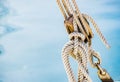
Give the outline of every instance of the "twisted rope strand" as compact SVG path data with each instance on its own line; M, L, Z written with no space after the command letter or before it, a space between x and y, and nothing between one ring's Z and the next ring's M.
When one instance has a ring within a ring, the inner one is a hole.
M107 41L102 34L98 26L93 19L89 16L85 14L81 14L92 23L95 29L101 40L107 48L110 48L110 46Z
M57 3L63 16L65 20L66 18L67 20L67 16L64 10L60 1L61 0L56 0Z

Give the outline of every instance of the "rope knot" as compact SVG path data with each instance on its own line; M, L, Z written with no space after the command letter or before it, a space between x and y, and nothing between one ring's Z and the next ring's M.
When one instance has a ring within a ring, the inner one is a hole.
M83 42L85 40L85 36L81 33L77 32L73 32L69 34L69 38L72 39L76 37L81 39Z

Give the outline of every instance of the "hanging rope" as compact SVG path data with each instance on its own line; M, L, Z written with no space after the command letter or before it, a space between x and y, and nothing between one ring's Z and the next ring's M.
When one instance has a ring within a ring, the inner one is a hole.
M91 64L94 68L95 67L95 63L94 65L92 58L94 55L97 59L98 58L100 64L101 60L98 54L99 53L97 53L93 50L86 44L84 42L85 36L82 34L76 31L74 32L69 34L70 39L72 39L74 36L74 39L69 41L65 46L63 49L62 54L62 58L65 68L67 74L69 79L69 82L77 82L75 79L73 72L70 66L69 57L70 55L75 58L75 59L78 63L78 82L82 82L86 81L88 82L92 82L92 81L88 74L87 63L89 60ZM76 27L76 24L73 26ZM80 41L79 39L80 37Z
M110 45L109 45L104 37L98 27L98 26L93 19L89 16L85 14L82 14L85 18L89 20L93 25L93 26L95 29L101 40L103 42L107 48L110 48Z
M69 82L92 82L91 78L90 77L88 72L88 68L87 65L89 61L91 65L91 66L98 69L98 75L100 79L107 79L105 78L110 79L110 77L108 73L103 69L100 67L101 61L101 59L99 53L92 49L91 46L91 39L93 38L93 34L88 22L88 20L92 23L97 33L103 42L106 46L107 48L111 47L109 45L102 34L94 20L89 16L85 14L81 14L77 5L75 1L76 0L72 0L71 2L68 0L57 0L58 6L59 6L61 11L63 15L65 20L64 23L66 28L69 35L70 41L66 43L62 51L62 58L66 73L67 73L68 78ZM73 71L70 64L69 57L70 56L72 57L77 61L78 65L78 78L77 81L74 75ZM93 58L95 58L99 61L95 62L93 61ZM103 77L104 74L107 77ZM103 80L101 81L105 82ZM72 2L73 4L70 3ZM108 78L107 76L108 74Z

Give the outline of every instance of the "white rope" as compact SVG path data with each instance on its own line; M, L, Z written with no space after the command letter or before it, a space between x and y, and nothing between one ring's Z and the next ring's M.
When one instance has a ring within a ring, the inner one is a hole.
M69 54L71 54L73 50L73 42L69 41L71 42L68 42L65 46L62 51L62 58L65 69L66 72L69 79L68 78L69 82L76 82L73 72L70 66L69 59Z
M66 73L67 73L68 78L69 82L92 82L92 81L88 73L87 64L87 62L91 62L90 63L92 67L96 67L96 63L100 64L101 63L101 59L99 55L100 54L94 51L96 50L93 50L89 44L89 43L91 39L88 38L88 36L90 33L92 37L93 35L91 29L88 24L84 18L88 19L93 25L95 29L105 45L108 47L109 47L108 43L107 42L102 34L99 29L97 25L93 19L89 16L85 14L81 14L81 12L80 12L76 3L75 0L72 0L73 4L73 5L70 2L69 0L62 0L62 4L60 1L61 0L57 0L57 2L63 15L65 19L65 21L68 17L66 16L70 16L71 13L73 16L73 22L72 22L73 24L74 32L70 33L69 35L70 41L67 43L65 45L62 51L62 58ZM78 65L78 81L76 80L69 61L69 56L71 56L77 61ZM95 63L94 64L93 57L94 57L98 59L99 60ZM89 40L88 41L88 43L84 43L85 39ZM81 33L78 31L78 27L80 29ZM81 19L81 23L80 22L79 18ZM64 8L62 6L63 4ZM73 6L74 6L74 8L72 7ZM84 26L84 30L83 28ZM82 26L81 24L82 23Z
M69 59L69 55L71 55L71 53L75 55L76 57L75 56L77 63L78 61L78 82L82 82L86 81L88 82L92 82L92 81L88 74L87 64L88 60L88 50L86 50L84 42L85 36L82 34L78 32L77 31L76 27L77 28L75 21L74 23L74 26L76 30L76 32L74 32L69 35L70 39L74 37L76 39L69 41L71 42L67 43L63 49L62 56L62 58L66 72L68 76L69 82L76 82L76 81L71 68L70 66ZM82 39L79 41L78 38Z
M65 19L67 18L67 16L64 10L60 1L61 0L56 0L57 3L59 7L61 12Z
M71 68L70 66L69 59L69 55L71 55L71 53L74 53L76 57L76 59L78 63L79 70L81 73L79 78L83 81L82 82L87 79L89 81L87 82L92 82L87 72L87 63L88 59L87 61L88 57L87 59L88 56L86 51L87 51L84 47L84 46L81 42L77 41L78 42L70 41L71 42L67 43L63 49L62 56L62 58L66 72L68 76L69 82L76 82L76 81ZM82 79L80 78L81 76L85 78ZM76 37L77 34L74 33ZM79 37L79 34L78 35Z
M101 63L101 60L99 54L93 50L92 49L92 48L88 46L88 45L84 43L85 37L83 34L78 32L77 29L77 25L75 21L75 18L73 21L74 29L75 31L73 33L69 34L70 39L72 39L74 36L74 40L72 40L66 44L64 48L63 49L62 54L62 58L66 72L68 76L69 82L76 82L73 71L72 70L70 66L69 57L69 55L73 56L71 55L74 54L75 58L78 63L78 82L92 82L91 78L89 76L87 66L87 62L89 61L92 67L95 67L95 64L93 60L93 57L96 57L97 58L99 62L96 63ZM81 40L78 40L79 37Z
M97 33L100 37L100 38L103 42L107 48L110 48L110 46L107 42L107 41L102 34L99 28L98 27L98 26L93 19L89 16L85 14L81 14L92 23Z
M62 54L62 58L65 69L69 80L69 82L77 82L75 79L74 74L71 68L69 60L69 56L73 54L76 56L75 58L78 63L78 82L92 82L92 81L88 74L87 63L89 60L91 64L94 68L95 66L95 65L92 59L93 55L94 56L100 60L101 63L101 60L98 53L97 53L93 50L88 47L87 46L85 43L77 41L76 43L75 40L71 40L73 41L68 42L63 49ZM80 36L82 38L80 35L83 35L76 32L76 33L75 35L75 31L74 33L70 34L70 37L72 37L72 35L76 37L76 34L77 36L78 34L77 38L78 37Z

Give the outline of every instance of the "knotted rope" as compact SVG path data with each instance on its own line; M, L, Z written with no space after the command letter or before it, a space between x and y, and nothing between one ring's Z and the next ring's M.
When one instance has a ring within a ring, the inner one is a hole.
M108 48L110 47L106 40L102 34L94 20L89 16L80 12L78 7L75 1L76 0L72 0L70 1L74 4L71 4L69 0L57 0L58 5L65 19L65 21L64 22L67 29L69 35L70 41L66 43L62 50L62 58L66 73L67 73L68 78L69 82L92 82L92 81L89 75L87 67L88 62L90 62L91 66L94 67L98 68L99 71L103 73L107 73L99 66L101 63L101 59L98 52L97 52L91 48L91 39L93 36L93 34L91 28L90 28L88 20L92 23L97 33L103 42L106 46ZM78 80L76 80L70 64L69 57L70 56L71 56L77 61L78 65ZM93 58L94 56L98 61L94 63ZM73 5L74 7L74 8L72 7ZM99 74L99 75L103 76L100 74Z
M75 57L74 58L78 63L78 82L92 82L92 81L88 74L87 63L89 60L91 64L94 68L95 66L95 65L92 59L93 56L97 58L98 58L100 64L101 60L98 54L99 53L97 53L93 50L92 49L92 48L88 46L89 45L84 42L85 36L81 33L78 32L76 28L77 28L77 26L75 22L74 23L74 27L76 30L74 32L69 34L70 40L68 43L66 43L62 51L62 58L66 72L68 76L69 82L77 82L75 78L72 70L70 64L69 60L69 56ZM75 37L74 38L74 39L71 38Z

